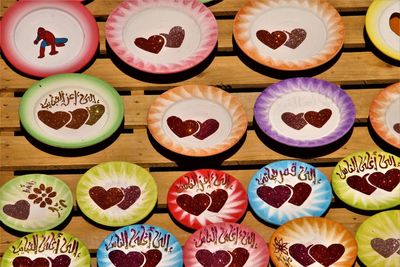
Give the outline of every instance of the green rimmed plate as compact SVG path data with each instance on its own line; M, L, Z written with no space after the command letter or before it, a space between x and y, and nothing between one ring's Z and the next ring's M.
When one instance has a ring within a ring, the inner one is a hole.
M57 266L61 267L68 266L90 267L91 261L89 252L86 246L77 238L67 233L58 231L43 231L29 234L20 238L10 245L4 253L1 263L1 267L32 266L48 267L49 266Z
M133 163L115 161L103 163L93 167L86 172L80 179L78 183L76 195L78 204L83 213L92 220L100 224L108 226L124 226L136 223L143 219L151 212L155 205L157 200L157 186L153 177L147 170Z
M41 174L29 174L27 175L17 176L2 186L0 190L0 218L3 223L9 227L22 232L32 232L48 230L53 228L62 223L69 215L73 206L73 197L69 187L61 180L53 176Z
M332 179L332 187L337 196L345 203L353 207L363 210L381 210L391 208L400 205L400 158L392 154L382 151L363 151L351 154L340 161L333 170Z
M90 146L100 142L111 136L118 128L123 120L124 110L122 99L116 90L109 84L95 77L82 74L77 74L70 73L50 76L37 82L27 90L23 96L20 104L19 113L21 123L28 133L36 139L48 145L63 148L80 148Z

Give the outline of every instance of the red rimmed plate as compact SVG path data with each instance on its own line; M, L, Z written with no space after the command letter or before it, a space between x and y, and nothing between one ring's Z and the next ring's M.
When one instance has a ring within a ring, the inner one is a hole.
M375 131L383 140L397 148L400 148L400 82L398 82L389 86L379 93L373 100L370 106L369 114L369 118L372 126Z
M300 70L309 69L320 65L328 61L336 55L340 50L343 44L345 31L344 24L337 10L325 0L313 0L295 1L277 0L273 1L265 0L246 1L248 2L239 10L234 20L233 33L236 42L243 52L251 58L259 63L272 68L283 70Z
M357 244L353 235L342 225L334 221L318 217L304 217L295 219L284 224L277 229L272 235L269 244L269 250L271 254L271 259L276 267L297 266L323 266L346 267L353 266L357 256Z
M207 169L202 169L187 173L179 177L171 186L168 193L168 208L174 218L186 226L193 229L198 229L204 226L212 223L229 222L236 222L245 214L248 203L246 191L240 182L232 176L222 171Z
M75 1L21 1L10 7L4 15L2 22L2 49L5 56L14 67L27 74L38 77L45 77L53 74L60 73L74 72L79 70L89 63L97 50L99 39L99 33L97 24L93 16L82 4Z
M243 107L236 97L216 87L204 85L186 85L173 88L160 95L152 104L149 109L147 118L149 131L157 142L166 148L176 153L189 156L200 157L209 156L217 154L227 150L237 143L245 133L247 128L247 118Z
M124 1L111 13L107 20L105 30L107 41L114 52L127 64L144 72L163 74L180 72L193 67L205 59L212 51L216 44L218 36L217 22L211 11L198 0L170 0L166 1L150 0L138 0L134 1Z

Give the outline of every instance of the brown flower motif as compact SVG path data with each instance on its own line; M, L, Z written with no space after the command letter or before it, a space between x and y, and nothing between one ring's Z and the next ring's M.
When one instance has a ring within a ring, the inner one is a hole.
M52 187L50 186L46 187L44 184L40 184L39 187L33 189L33 193L28 195L28 199L34 200L33 203L35 204L39 204L40 207L43 208L47 205L51 205L53 202L52 198L54 198L57 194L57 192L54 192Z

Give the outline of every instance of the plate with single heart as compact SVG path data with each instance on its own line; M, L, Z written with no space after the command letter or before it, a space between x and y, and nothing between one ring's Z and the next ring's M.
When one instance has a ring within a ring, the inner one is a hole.
M111 266L122 267L138 267L142 266L153 267L157 266L174 267L183 267L183 258L181 245L171 233L160 227L146 224L137 224L124 227L117 230L108 235L103 241L97 251L97 261L98 267L107 267Z
M151 174L143 168L135 164L121 161L115 161L102 163L91 168L81 177L78 183L76 192L77 202L83 213L90 219L100 224L108 226L124 226L136 223L143 219L152 211L156 204L157 198L157 186L155 181Z
M7 9L2 19L2 50L4 55L11 64L17 69L31 76L40 77L46 77L54 74L75 72L81 70L90 62L97 51L99 42L99 32L97 24L93 16L85 6L76 1L19 1Z
M122 122L124 113L123 103L121 98L117 91L109 84L95 77L83 74L78 74L70 73L68 74L59 74L50 76L39 81L32 85L24 94L21 101L19 109L19 116L22 125L27 132L36 139L48 145L61 148L80 148L94 145L110 137L120 126Z
M106 22L105 31L107 41L114 53L123 61L130 66L145 72L161 74L177 73L194 67L208 57L216 46L218 35L218 26L215 18L210 10L198 0L169 0L165 1L151 0L138 0L136 1L124 1L112 11Z
M70 266L91 267L91 259L89 251L85 244L78 238L70 234L59 231L40 231L29 234L18 239L9 246L4 252L1 263L1 267L17 267L28 266L49 267L51 266L66 267Z
M73 206L73 200L72 193L67 184L61 180L53 176L42 174L28 174L15 177L3 185L0 189L0 218L3 223L9 227L22 232L32 232L48 230L53 228L62 223L69 215Z
M372 42L381 52L390 57L397 60L400 60L400 10L398 0L386 0L384 1L373 1L370 5L366 13L365 26L368 36Z
M223 222L236 222L243 217L246 211L248 203L246 191L239 180L225 172L211 169L201 169L185 173L179 177L171 186L168 192L167 202L169 211L174 218L185 226L194 229L198 229L209 224Z
M366 219L357 230L355 238L356 238L358 245L358 258L367 266L385 266L396 267L400 261L400 233L399 228L400 214L400 210L390 210L378 213Z
M347 95L345 91L333 84L326 81L313 78L307 78L292 78L280 81L268 87L260 94L256 100L254 108L254 114L255 120L260 129L268 136L276 141L290 146L299 147L318 147L330 144L336 141L346 134L352 127L355 120L355 108L351 98Z
M233 223L218 223L211 224L199 229L188 238L184 246L183 260L185 267L225 266L267 266L269 259L269 251L266 243L258 233L244 225Z
M344 41L345 29L344 24L337 10L326 1L324 0L317 1L313 0L295 1L277 0L273 1L265 0L256 0L252 1L247 1L240 9L236 15L233 26L233 33L235 41L241 50L254 61L271 68L290 71L310 69L321 65L327 62L335 56L341 49Z
M326 177L321 171L309 164L300 161L284 160L274 162L263 167L255 173L250 182L248 188L248 196L250 205L255 213L263 220L274 225L280 225L296 218L307 216L320 216L324 214L329 207L332 199L332 191L330 183Z
M269 250L271 254L271 259L275 266L280 267L289 266L353 266L357 256L357 244L355 239L351 232L349 231L340 223L319 217L302 217L290 221L280 226L272 235L269 244Z
M377 134L386 142L399 149L400 149L400 85L400 81L387 87L378 94L373 100L370 106L369 113L369 119L372 127Z
M188 156L198 157L211 156L226 151L237 143L245 133L247 129L247 118L243 107L236 97L216 87L204 85L185 85L170 89L159 96L151 105L148 112L148 129L156 141L166 148L176 153Z
M349 155L339 161L332 173L332 186L335 193L342 201L351 206L363 210L382 210L394 207L400 205L400 158L390 153L382 151L360 151Z

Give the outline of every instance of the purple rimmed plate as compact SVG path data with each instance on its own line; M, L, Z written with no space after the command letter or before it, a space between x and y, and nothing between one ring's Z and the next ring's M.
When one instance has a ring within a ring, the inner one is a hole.
M326 81L313 78L291 78L279 82L270 86L263 91L256 100L254 108L254 114L256 122L262 131L271 138L279 142L290 146L299 147L317 147L326 145L338 140L350 130L355 120L355 108L351 98L342 89L335 85Z

